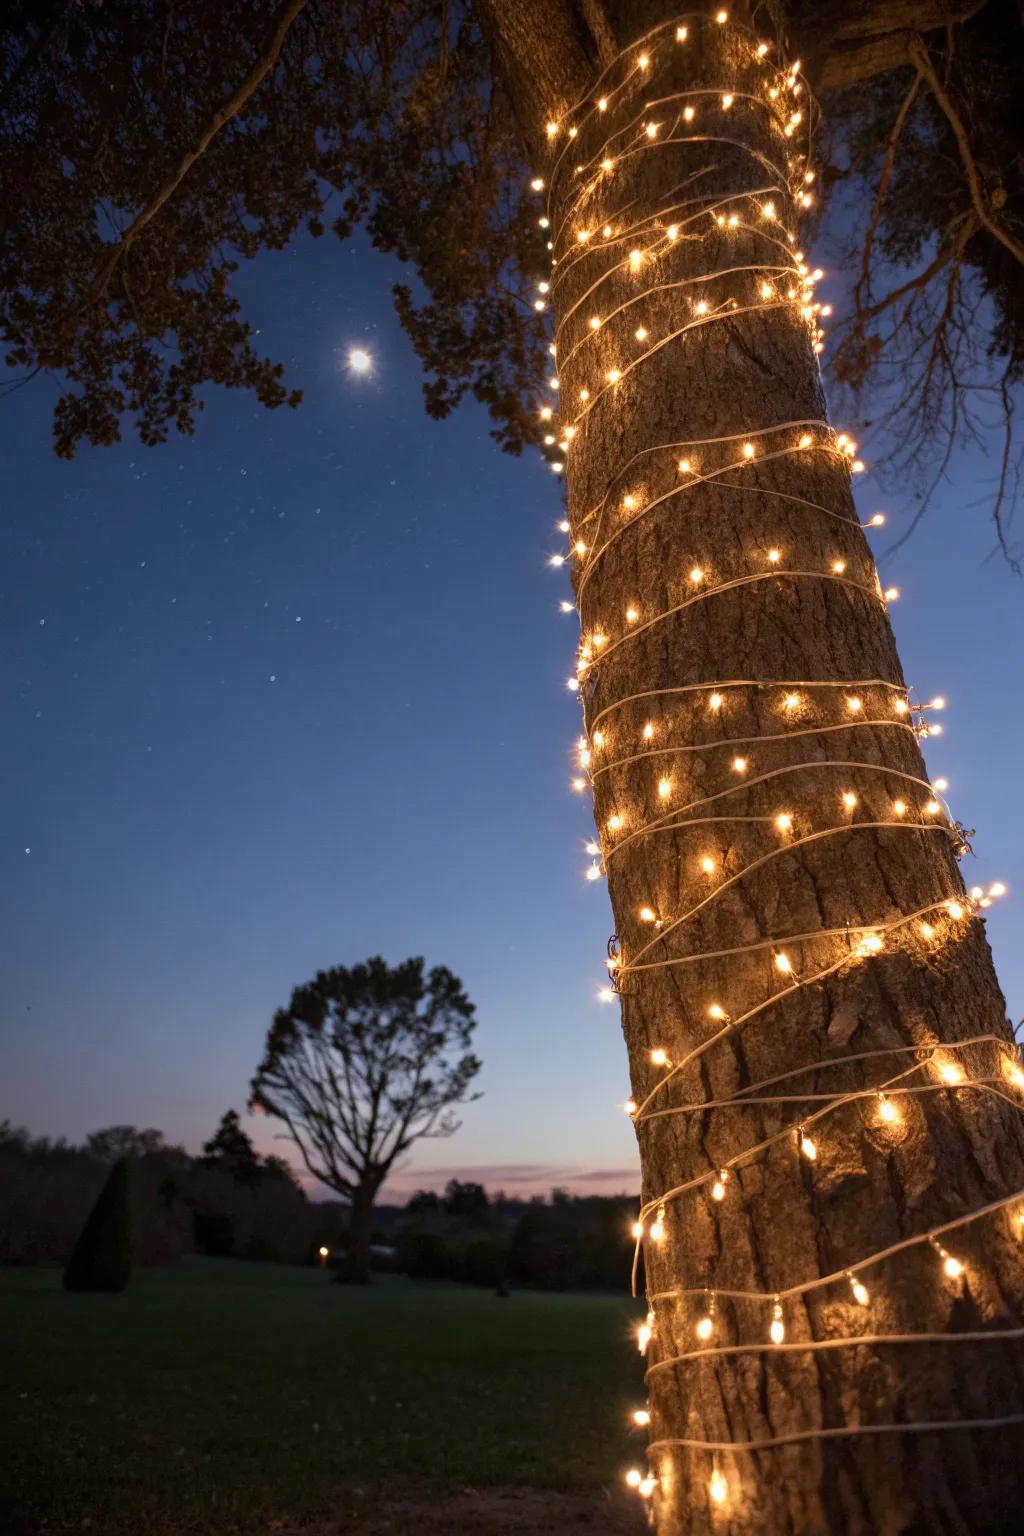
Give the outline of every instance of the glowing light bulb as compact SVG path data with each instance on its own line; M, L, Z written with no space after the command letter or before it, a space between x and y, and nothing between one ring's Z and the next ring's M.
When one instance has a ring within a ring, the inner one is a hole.
M688 34L688 30L686 26L677 26L676 31L676 39L678 42L682 42L686 41Z
M780 953L775 956L774 962L776 967L782 974L787 975L791 974L793 970L792 962L785 953Z
M645 132L647 137L652 140L656 137L660 127L660 124L650 123L646 127Z
M624 821L620 813L613 813L608 819L608 828L614 831L619 830L622 826Z
M635 338L639 341L643 341L648 337L648 332L645 327L641 326L635 330Z
M879 1092L879 1116L882 1121L891 1124L897 1123L900 1119L900 1113L897 1107L885 1094Z
M639 271L643 261L643 252L637 249L633 249L629 254L628 260L630 269L633 273Z
M638 610L634 607L631 606L627 608L625 616L627 622L631 624L636 622L638 620L639 616Z
M781 553L779 549L773 547L768 551L767 558L770 563L777 564L781 559Z
M857 713L861 712L863 706L862 701L859 697L848 697L846 701L848 710L852 713Z
M771 299L773 296L773 290L771 284L767 282L763 282L761 285L760 292L761 298L766 301Z
M590 327L593 331L599 329L601 325L601 319L597 316L591 316L589 323Z
M786 711L791 713L798 709L800 704L800 696L792 693L785 696L783 701L783 705Z
M737 756L733 760L731 765L734 772L738 773L742 773L746 771L748 764L747 759L741 756Z
M636 498L630 494L626 494L623 499L623 507L627 510L633 510L636 506Z
M893 814L897 817L901 817L905 815L908 808L906 802L901 799L898 799L893 802L892 807Z
M695 313L699 316L705 315L708 311L708 303L704 300L700 300L695 303L694 307Z
M842 803L846 809L851 810L855 808L858 802L858 798L856 794L851 791L846 791L841 795Z
M716 867L714 859L709 856L704 856L700 861L702 871L707 874L713 873Z
M758 58L764 58L769 51L769 44L766 42L761 42L756 50Z
M691 471L691 462L688 458L684 458L678 461L678 471L682 474L689 474Z
M997 898L1006 894L1006 885L1002 882L994 882L989 888L989 896Z
M580 389L578 397L582 403L590 399L590 392L588 388L584 387Z
M647 722L644 726L642 732L642 736L644 740L649 740L653 738L654 732L654 728L653 723Z
M627 1486L638 1488L642 1480L642 1475L638 1469L632 1468L627 1471L625 1475L625 1479Z
M847 565L845 560L841 559L838 559L832 563L832 570L834 574L841 575L846 571Z
M691 105L687 105L683 110L683 116L685 121L692 122L695 116L695 108Z
M935 934L935 930L934 926L927 922L920 923L920 931L923 937L927 939L932 939Z
M721 99L721 104L724 110L730 109L735 99L731 93L724 93Z
M650 1236L653 1241L657 1243L663 1242L665 1238L664 1208L660 1206L655 1222L651 1224L650 1232Z
M664 777L659 780L658 787L658 794L660 799L666 799L671 795L672 789L672 782L668 777Z
M781 813L775 817L775 824L778 830L785 832L792 829L792 817L787 813Z
M648 1410L644 1409L636 1409L632 1416L634 1424L640 1427L644 1427L650 1424L651 1416Z
M869 520L869 526L878 527L883 526L886 520L885 515L881 513L875 513Z
M318 1250L319 1256L326 1259L329 1255L329 1251L328 1247L321 1245Z
M777 1345L781 1344L785 1338L785 1325L783 1319L781 1302L775 1301L772 1320L769 1331L771 1342Z
M937 696L932 699L927 707L934 710L943 710L946 706L946 699L942 696Z
M609 987L598 988L597 996L598 1000L605 1004L610 1004L614 1002L615 998L615 993L613 989Z
M940 814L942 808L940 804L937 800L931 799L926 803L925 808L926 814L934 816Z
M602 112L606 111L608 105L607 98L603 97L598 99L597 104L597 109Z
M815 1142L802 1131L798 1131L799 1147L802 1154L808 1161L815 1161L817 1157L817 1148Z
M650 60L648 55L645 53L641 53L638 57L637 61L638 65L641 69L645 69L649 67Z
M366 350L359 348L352 348L348 354L348 364L350 371L358 375L365 375L372 371L373 361L371 354Z
M753 442L745 442L742 448L743 457L748 460L753 458L755 454L755 448Z
M623 1106L624 1112L631 1117L635 1115L638 1107L635 1101L631 1099L625 1102Z
M964 908L959 902L953 901L947 902L947 910L949 914L953 919L958 920L964 916Z
M892 602L898 600L900 596L900 588L892 586L885 589L883 596L887 602Z
M648 906L644 906L640 909L639 916L640 920L647 923L656 922L656 913Z
M728 1496L728 1483L721 1471L716 1467L713 1471L709 1482L708 1489L710 1497L715 1504L723 1504Z
M615 367L607 371L606 377L609 383L614 384L618 382L621 377L621 371Z
M719 1021L723 1021L727 1019L728 1015L719 1003L712 1003L707 1010L708 1015L712 1020Z
M856 1302L860 1305L866 1307L870 1302L870 1295L864 1284L853 1274L849 1274L848 1277L852 1294Z
M717 712L721 709L724 702L723 696L716 692L711 694L708 700L708 706L711 711Z
M730 1176L730 1171L727 1169L721 1169L712 1186L711 1194L713 1199L717 1202L721 1202L725 1197L727 1190L727 1186Z
M678 238L678 226L674 225L668 225L665 232L668 239L673 242Z
M728 12L723 9L717 12L715 16L715 20L717 24L721 25L726 23L728 19Z
M699 1319L695 1327L695 1332L698 1339L705 1341L709 1339L712 1335L714 1326L712 1317L706 1314Z
M668 1061L667 1052L663 1047L653 1048L650 1052L650 1060L653 1065L661 1067L667 1065Z
M570 127L568 131L568 135L570 139L576 138L579 130L575 127Z
M651 1498L657 1485L657 1479L649 1475L639 1483L638 1491L641 1497L647 1499Z
M549 565L554 568L558 568L565 564L565 557L559 554L555 554L549 557Z
M964 1267L961 1261L948 1253L941 1243L932 1238L932 1245L943 1262L943 1270L948 1277L954 1279L958 1278L962 1275Z
M542 179L538 177L531 179L530 186L535 191L540 191L544 188L544 183Z
M639 1240L644 1236L645 1229L642 1221L637 1220L632 1223L631 1228L631 1234L634 1239Z
M546 125L546 133L548 137L553 137L557 134L558 126L555 122L549 121Z
M601 879L601 871L599 866L595 862L586 869L586 880L593 882ZM605 999L602 995L602 1000L612 1000L609 998Z
M607 172L613 168L614 162L610 157L605 157L600 163L601 169Z
M963 1082L965 1075L963 1069L956 1063L952 1061L944 1061L938 1067L940 1077L949 1085L957 1085Z

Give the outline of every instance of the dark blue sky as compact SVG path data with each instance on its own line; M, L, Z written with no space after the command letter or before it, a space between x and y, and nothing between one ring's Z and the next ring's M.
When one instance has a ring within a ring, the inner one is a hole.
M394 266L361 244L323 239L260 258L240 275L246 311L307 398L298 412L266 413L245 395L211 394L196 437L151 451L130 441L59 464L49 446L54 387L41 381L0 403L3 486L0 911L4 958L0 989L0 1113L38 1132L74 1138L111 1121L155 1125L195 1150L228 1106L241 1108L272 1010L319 967L381 953L393 961L419 952L458 971L478 1006L483 1093L454 1141L424 1143L391 1187L394 1194L459 1173L511 1190L636 1188L633 1131L618 1107L628 1091L616 1011L595 1002L610 919L604 887L583 882L587 808L567 791L577 709L567 690L575 623L557 611L567 585L544 561L557 542L558 484L539 464L501 455L478 408L437 425L422 412L418 366L390 311ZM993 467L974 453L919 534L883 571L904 590L894 615L909 681L951 702L928 766L949 779L953 814L979 830L968 879L1007 879L1012 895L989 921L1011 1017L1024 1012L1024 966L1016 892L1024 892L1024 813L1020 810L1024 588L997 559L984 564L992 542L984 511L971 508ZM889 510L882 549L910 510L859 480L860 511ZM377 361L372 380L352 380L343 366L350 345L367 345ZM260 1143L270 1146L270 1125L254 1121Z

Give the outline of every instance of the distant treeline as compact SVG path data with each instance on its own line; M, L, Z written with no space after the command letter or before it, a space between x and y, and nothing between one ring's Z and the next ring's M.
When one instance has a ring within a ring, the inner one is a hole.
M321 1247L329 1251L328 1265L339 1264L347 1245L348 1211L340 1201L309 1201L284 1160L258 1154L231 1110L198 1157L166 1143L160 1131L119 1125L92 1133L81 1146L37 1137L0 1122L0 1265L63 1265L113 1163L126 1157L131 1165L135 1263L143 1266L173 1263L188 1253L307 1264L319 1261ZM512 1284L548 1289L621 1288L628 1274L632 1245L628 1229L637 1201L626 1196L577 1198L555 1189L549 1199L490 1198L479 1184L452 1181L443 1194L419 1192L403 1207L383 1205L374 1213L375 1264L419 1279L446 1279L495 1288Z

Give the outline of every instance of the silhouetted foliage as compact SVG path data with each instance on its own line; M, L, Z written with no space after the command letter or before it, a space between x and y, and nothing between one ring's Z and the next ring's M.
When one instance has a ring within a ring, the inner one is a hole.
M531 403L549 370L546 339L531 302L547 239L525 190L537 115L503 85L495 37L498 0L281 0L272 8L244 0L110 0L102 5L13 0L0 33L0 176L7 192L0 215L0 330L15 383L43 369L63 377L54 420L57 453L70 457L80 442L116 442L127 414L146 444L193 429L206 382L251 390L266 407L298 403L279 363L259 355L232 288L239 261L285 245L299 230L345 238L357 228L416 270L424 297L396 284L394 302L426 371L426 409L443 418L468 391L490 410L499 442L512 452L540 440ZM849 10L831 0L790 0L759 16L758 25L802 57L837 129L821 185L842 179L854 195L860 278L837 360L842 377L854 385L882 377L917 416L916 444L971 428L971 402L1001 404L1024 359L1024 164L1019 86L1024 52L1017 5L1001 0L950 11L939 4ZM537 36L538 66L548 80L585 85L616 47L659 17L609 0L550 0L553 24Z
M252 1184L258 1182L266 1167L256 1152L251 1139L241 1127L238 1113L233 1109L225 1112L213 1137L203 1145L203 1160L207 1166L220 1169L240 1182Z
M457 977L444 967L434 967L425 976L422 958L410 959L392 968L378 956L360 965L320 972L313 982L294 990L288 1009L278 1010L268 1033L264 1056L252 1081L252 1103L283 1120L311 1175L351 1201L349 1278L363 1283L368 1277L373 1202L395 1160L418 1139L450 1136L458 1127L452 1107L473 1097L468 1088L481 1065L470 1049L476 1014Z
M132 1219L128 1159L122 1158L113 1164L98 1198L72 1251L64 1271L63 1282L65 1289L82 1292L95 1291L119 1292L124 1290L130 1277L132 1265Z

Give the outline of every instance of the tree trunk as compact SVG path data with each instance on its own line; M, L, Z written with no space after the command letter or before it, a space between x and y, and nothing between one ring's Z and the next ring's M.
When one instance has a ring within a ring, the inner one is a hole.
M538 172L548 186L559 385L551 430L565 446L573 584L580 617L586 766L619 942L618 978L644 1180L643 1253L652 1323L648 1362L650 1507L660 1536L705 1532L895 1536L1017 1530L1024 1483L1024 1355L1017 1339L1024 1285L1015 1191L1024 1195L1024 1152L1014 1051L977 904L965 896L957 865L961 835L930 787L918 743L927 716L909 703L878 578L851 496L850 457L827 423L800 261L795 199L803 195L808 102L748 31L709 12L638 39L558 123Z
M349 1245L345 1260L339 1268L336 1278L339 1283L366 1285L370 1283L371 1250L373 1205L377 1186L357 1188L352 1198L349 1225Z

